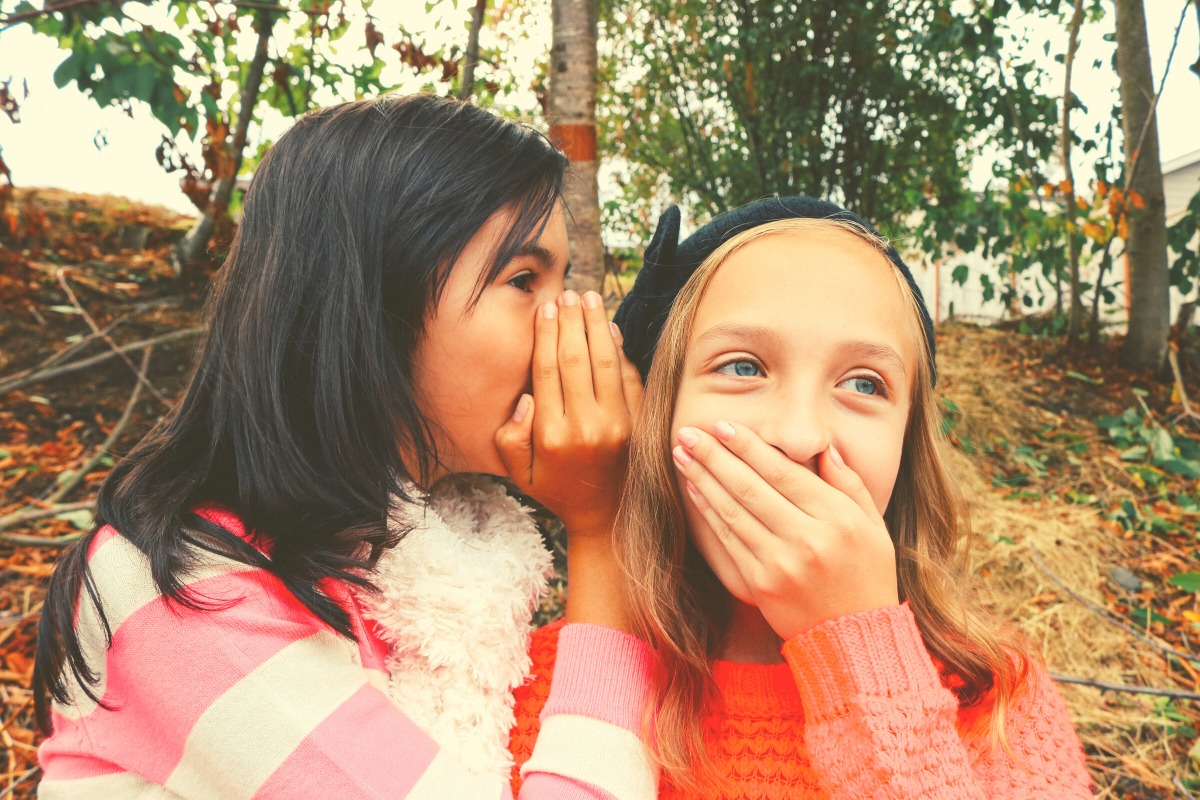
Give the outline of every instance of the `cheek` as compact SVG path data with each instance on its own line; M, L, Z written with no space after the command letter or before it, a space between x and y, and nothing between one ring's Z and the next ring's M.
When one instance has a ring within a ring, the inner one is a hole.
M896 483L903 450L903 432L898 435L890 431L886 434L849 443L839 443L839 449L842 450L848 466L858 474L871 496L879 513L883 514L888 506Z

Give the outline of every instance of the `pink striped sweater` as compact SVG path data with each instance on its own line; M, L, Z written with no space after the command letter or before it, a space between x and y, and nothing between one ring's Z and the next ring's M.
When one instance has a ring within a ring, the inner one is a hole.
M96 691L110 710L97 705L76 689L74 703L53 709L53 731L38 751L45 776L38 790L41 800L116 798L135 800L257 798L411 798L417 800L512 798L511 790L503 781L465 771L395 706L385 692L384 647L368 628L349 590L331 582L321 587L349 611L358 643L341 638L307 610L269 572L205 553L183 581L194 593L221 604L216 610L194 611L165 602L154 586L145 556L109 526L96 535L88 557L113 635L108 649L94 606L84 598L76 622L84 652L101 679ZM657 795L657 774L637 733L650 682L652 656L645 644L625 633L577 623L563 629L553 684L519 798L527 800L649 800ZM209 511L205 515L241 536L241 523L229 513Z

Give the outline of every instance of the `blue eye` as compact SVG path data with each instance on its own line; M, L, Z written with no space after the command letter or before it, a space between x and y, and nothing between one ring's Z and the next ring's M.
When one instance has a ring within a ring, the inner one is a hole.
M719 374L746 378L761 376L762 372L758 364L753 361L745 359L739 359L722 365L715 371Z
M881 383L878 379L867 377L857 377L844 380L838 387L846 387L858 393L869 395L883 395L884 391Z
M522 272L508 280L507 284L527 294L531 293L530 285L533 281L535 276L532 272Z

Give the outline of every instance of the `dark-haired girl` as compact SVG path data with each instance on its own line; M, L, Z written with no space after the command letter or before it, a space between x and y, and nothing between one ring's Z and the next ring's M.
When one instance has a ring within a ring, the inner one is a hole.
M416 95L355 102L307 114L266 155L248 192L242 224L207 305L208 334L181 402L111 473L99 493L96 528L62 558L43 607L35 677L39 715L51 732L41 749L41 798L496 798L509 796L502 765L488 765L486 741L511 718L511 678L493 679L491 666L525 669L530 607L544 583L545 551L520 507L493 483L466 473L504 475L560 516L568 531L572 593L543 734L527 768L522 798L650 798L657 776L638 740L638 718L652 674L648 647L627 634L610 539L631 416L641 389L595 294L562 293L568 250L560 191L565 161L540 134L459 102ZM479 595L478 575L502 575L487 605L507 612L506 625L479 614L473 631L439 623L462 618ZM486 698L469 725L449 699Z

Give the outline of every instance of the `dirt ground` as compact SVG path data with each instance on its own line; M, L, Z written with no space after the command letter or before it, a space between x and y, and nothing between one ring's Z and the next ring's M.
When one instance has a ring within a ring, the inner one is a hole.
M1142 427L1162 426L1180 446L1200 432L1192 419L1178 417L1183 397L1200 395L1200 382L1129 374L1115 367L1118 341L1068 354L1061 340L1016 331L1016 326L985 328L951 322L938 328L940 384L953 463L970 499L974 532L969 556L987 602L1027 633L1056 675L1124 688L1061 684L1088 753L1098 796L1109 798L1187 798L1200 791L1197 769L1186 754L1197 744L1200 715L1195 698L1135 694L1128 687L1151 687L1184 693L1200 691L1200 659L1190 640L1200 636L1200 595L1169 580L1200 569L1195 523L1196 480L1139 463L1097 420L1134 411ZM168 246L187 222L172 213L123 201L41 191L19 195L9 208L0 244L0 797L32 798L37 777L30 683L37 623L45 583L59 551L90 524L85 506L110 466L159 418L182 387L197 339L198 309L211 274L201 270L178 279L168 265ZM153 346L141 389L133 399L145 346L114 357L113 349L166 336L178 336ZM1141 587L1123 589L1112 574L1118 568L1134 576ZM56 513L14 522L15 517L49 505ZM95 358L105 358L90 366L47 374ZM562 599L559 591L546 606L551 616Z

